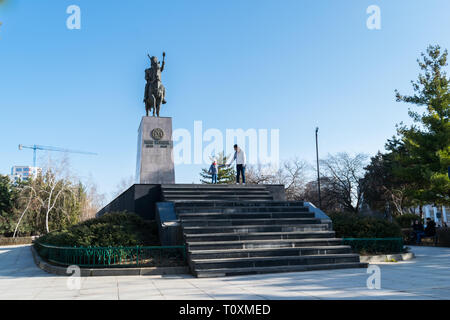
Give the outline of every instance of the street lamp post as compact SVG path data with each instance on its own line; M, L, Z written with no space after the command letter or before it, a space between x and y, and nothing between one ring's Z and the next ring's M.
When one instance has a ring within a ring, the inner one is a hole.
M322 206L321 205L321 200L320 183L320 179L319 164L318 147L318 132L319 128L317 126L315 131L316 143L316 152L317 170L317 176L318 190L319 206L319 210Z

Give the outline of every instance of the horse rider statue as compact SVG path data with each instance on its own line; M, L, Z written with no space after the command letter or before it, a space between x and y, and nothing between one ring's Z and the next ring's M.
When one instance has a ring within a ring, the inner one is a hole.
M156 56L151 57L148 55L151 63L151 67L145 70L145 74L146 84L145 89L144 100L146 111L146 115L149 116L149 111L153 110L153 115L159 117L159 113L161 105L166 103L165 96L165 88L162 83L161 79L161 75L165 65L165 52L163 52L163 60L161 65Z

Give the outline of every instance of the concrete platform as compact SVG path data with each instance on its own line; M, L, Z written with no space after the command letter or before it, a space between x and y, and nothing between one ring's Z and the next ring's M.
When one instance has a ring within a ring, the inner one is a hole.
M271 274L199 279L189 275L165 276L139 276L81 277L81 286L79 290L69 290L67 284L68 277L51 275L39 269L34 263L29 246L0 247L0 299L54 299L125 300L129 299L170 300L183 299L196 300L217 299L221 300L264 299L385 299L450 299L450 248L426 247L411 247L417 259L395 263L375 263L381 268L381 289L367 289L366 282L369 275L365 269L345 269Z

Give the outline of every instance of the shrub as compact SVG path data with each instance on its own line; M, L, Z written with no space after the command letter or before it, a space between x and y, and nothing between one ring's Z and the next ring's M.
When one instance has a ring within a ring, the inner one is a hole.
M372 217L363 216L353 213L334 213L329 215L333 223L333 228L336 233L336 237L341 238L402 238L402 234L400 226L396 223L381 219ZM354 251L363 254L392 253L397 253L402 252L403 248L402 240L388 239L390 240L345 240L344 244L350 245Z
M404 251L403 246L403 242L402 238L378 238L374 239L370 238L366 239L367 238L353 238L351 239L344 239L343 243L352 247L353 251L362 254L378 254L399 253Z
M413 238L413 229L411 228L402 228L402 237L405 244L415 244L415 242L411 242L411 241Z
M409 228L414 220L420 220L420 216L415 214L403 214L395 217L395 221L403 228Z
M352 213L333 213L328 215L331 219L333 223L333 227L337 237L348 238L381 238L402 237L401 228L397 223L389 222L389 221L372 217L363 216Z
M438 244L438 246L449 247L450 247L450 228L437 228Z
M123 213L108 213L99 218L89 220L67 228L67 229L51 232L46 235L39 238L40 243L56 245L57 246L98 246L102 247L113 246L135 246L139 245L146 246L150 246L159 245L158 232L157 227L155 222L144 221L141 217L133 213L121 212Z

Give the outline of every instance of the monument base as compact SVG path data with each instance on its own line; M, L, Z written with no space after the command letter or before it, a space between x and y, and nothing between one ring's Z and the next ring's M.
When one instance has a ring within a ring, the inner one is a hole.
M172 126L172 118L168 117L142 117L138 132L138 142L136 172L136 183L141 184L175 184L175 177L173 155Z

